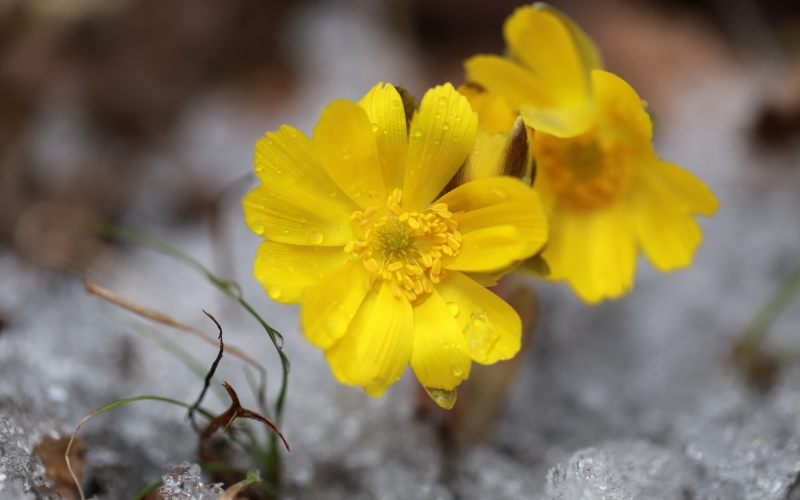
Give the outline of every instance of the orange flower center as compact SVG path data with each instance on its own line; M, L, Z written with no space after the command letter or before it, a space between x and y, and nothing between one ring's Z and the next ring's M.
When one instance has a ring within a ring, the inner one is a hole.
M560 204L579 210L590 210L602 208L610 205L626 191L630 184L634 170L633 166L634 152L630 147L615 137L601 137L596 129L580 136L569 138L560 138L537 132L534 137L533 152L539 174L546 176Z
M441 259L458 255L462 237L457 229L458 225L444 203L436 204L420 212L402 210L402 191L396 188L388 199L385 207L373 206L363 211L356 211L351 216L351 220L357 221L363 232L362 236L348 243L343 250L353 258L362 258L364 266L369 273L365 286L371 290L378 279L383 280L385 286L390 286L395 297L399 298L404 295L412 302L424 300L432 291L432 285L438 283L446 275Z

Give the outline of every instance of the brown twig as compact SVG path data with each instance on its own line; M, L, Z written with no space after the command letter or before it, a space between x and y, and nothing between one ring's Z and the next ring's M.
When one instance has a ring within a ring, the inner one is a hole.
M207 427L201 434L201 440L207 439L224 424L222 434L224 435L237 418L245 418L255 420L264 423L273 429L283 442L287 450L290 451L290 447L282 433L276 425L272 421L260 414L244 408L240 404L239 399L235 391L227 382L223 382L224 387L232 399L232 403L229 409L212 420Z
M223 334L222 327L213 315L204 310L203 311L216 325L219 331L218 341L219 339L219 352L204 380L204 385L202 390L196 401L189 410L189 418L195 428L197 428L194 419L194 411L198 408L204 397L210 384L210 382L223 356L224 351Z
M141 305L85 279L83 279L85 289L90 293L144 318L193 334L209 344L217 346L218 340L197 329L176 320L160 312ZM266 378L267 374L265 367L236 347L227 345L227 352L254 367L260 373L259 402L261 406L265 405Z

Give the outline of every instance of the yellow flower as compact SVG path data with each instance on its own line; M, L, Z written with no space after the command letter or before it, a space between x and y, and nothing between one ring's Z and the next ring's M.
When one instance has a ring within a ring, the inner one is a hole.
M252 231L266 238L257 251L254 274L275 301L301 304L301 325L307 340L324 351L334 376L342 383L357 385L376 398L400 377L408 364L436 402L445 407L453 407L456 386L469 375L472 361L487 364L512 357L520 348L521 321L512 308L469 276L501 271L539 251L546 241L547 225L538 195L518 179L496 177L466 183L433 201L473 151L478 122L467 100L448 84L429 90L408 124L401 94L391 85L377 85L359 102L335 100L322 112L311 139L286 124L257 142L254 168L261 182L243 201L245 218Z
M633 287L638 249L644 252L655 267L664 272L688 266L703 236L693 215L713 215L719 203L706 185L682 168L657 157L651 143L653 125L638 94L621 78L599 69L600 59L590 39L573 23L556 10L540 4L518 8L505 24L504 31L514 61L493 56L477 56L464 63L473 85L461 87L468 99L476 102L483 126L499 130L508 127L516 112L533 128L532 152L536 168L535 187L541 195L550 224L549 242L542 256L549 264L551 280L566 280L577 295L588 304L623 295ZM471 175L475 179L499 174L482 172ZM482 94L474 85L479 85L495 98Z

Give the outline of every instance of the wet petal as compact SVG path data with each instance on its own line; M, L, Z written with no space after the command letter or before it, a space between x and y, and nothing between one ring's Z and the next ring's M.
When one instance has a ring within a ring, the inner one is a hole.
M386 191L390 193L397 188L402 190L408 145L407 124L402 100L396 89L389 82L385 86L381 82L369 91L365 97L358 103L367 113L370 122L380 158Z
M491 364L501 360L510 359L519 351L521 343L521 320L515 310L499 297L460 272L452 272L436 287L463 331L473 361L483 364Z
M325 349L329 348L338 340L344 336L353 318L359 309L368 291L366 287L366 279L368 274L361 261L349 261L334 271L326 278L306 292L300 313L302 328L308 341L318 347Z
M548 244L542 255L549 265L551 272L550 279L567 281L576 294L586 303L595 303L604 299L615 298L627 293L633 286L636 267L636 242L633 224L624 203L618 203L606 209L588 212L571 211L566 209L556 210L552 215L550 221L551 230Z
M444 268L478 272L489 272L502 270L517 261L531 256L542 248L548 238L548 224L537 192L518 179L507 177L482 178L465 184L441 197L436 203L446 203L463 236L460 252L452 262L447 264Z
M478 124L477 116L472 110L466 98L460 94L449 84L430 89L423 98L418 112L414 115L410 129L409 145L403 192L403 209L408 210L421 210L431 202L460 168L473 146Z
M376 200L386 200L386 194L379 153L371 123L366 111L354 102L346 100L335 100L324 109L313 132L314 149L321 164L331 178L352 200L362 208L366 208L375 204L375 200L368 197L371 192L377 193Z
M411 366L419 382L425 387L450 391L468 377L471 367L471 357L462 331L449 308L435 288L425 301L414 307L414 339L411 357Z
M348 260L341 247L304 246L290 245L272 241L263 241L259 247L254 264L254 274L256 278L264 287L268 295L275 301L287 304L301 302L306 292L326 278Z
M247 223L254 232L266 238L284 243L307 245L341 246L354 238L349 217L357 207L338 187L322 168L317 160L309 138L292 127L285 125L256 142L255 155L255 171L262 183L243 198L244 217Z
M391 385L399 379L409 362L414 338L414 318L411 305L405 298L395 298L389 286L382 286L378 293L370 292L349 327L346 335L325 353L334 374L340 382L359 385L371 396L378 397Z

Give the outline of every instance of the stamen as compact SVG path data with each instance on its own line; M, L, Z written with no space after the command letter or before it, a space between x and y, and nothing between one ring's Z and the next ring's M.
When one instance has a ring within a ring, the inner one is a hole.
M375 282L380 279L389 287L393 295L417 303L433 292L433 284L439 283L446 274L443 268L443 258L448 259L459 253L462 236L457 230L458 223L452 219L452 214L445 203L438 203L420 212L402 211L402 192L397 188L388 196L384 207L372 206L362 211L353 212L350 219L358 222L363 233L361 237L347 243L343 251L354 257L363 257L363 265L369 274L365 280L366 290L373 290Z

